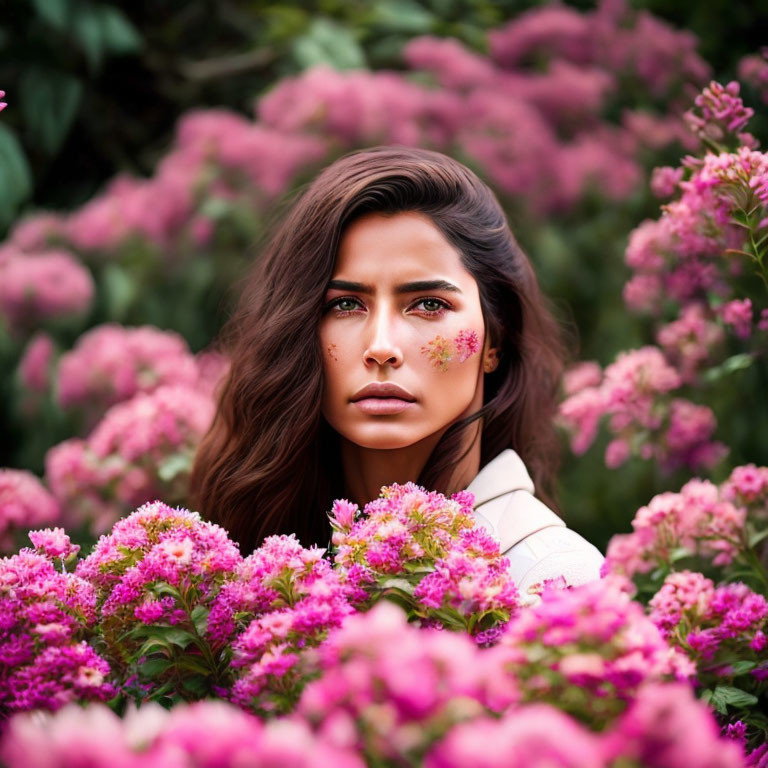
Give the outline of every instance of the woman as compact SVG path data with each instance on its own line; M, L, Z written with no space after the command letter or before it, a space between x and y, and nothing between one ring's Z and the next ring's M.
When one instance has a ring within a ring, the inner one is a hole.
M253 270L224 338L233 365L220 393L216 417L197 454L191 482L198 510L227 529L245 552L255 548L265 535L295 532L302 544L327 543L331 531L326 515L334 498L348 498L361 506L377 496L382 485L409 481L448 494L465 488L476 494L475 516L499 541L521 593L535 593L543 580L562 578L571 585L598 577L602 556L533 494L554 506L552 495L559 446L552 424L563 355L557 324L546 307L530 263L513 238L496 197L468 168L441 153L402 146L380 146L347 154L323 170L296 201Z

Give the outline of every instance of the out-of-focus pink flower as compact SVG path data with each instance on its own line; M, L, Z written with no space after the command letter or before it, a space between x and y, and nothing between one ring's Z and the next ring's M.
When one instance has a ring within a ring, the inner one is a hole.
M635 764L656 768L684 768L695 765L705 768L743 768L744 756L738 744L720 737L718 724L709 708L695 697L690 685L654 684L642 688L614 729L606 735L605 754L609 764L621 763L623 758Z
M609 544L604 568L606 572L618 573L631 577L637 573L648 573L660 564L669 563L673 551L680 549L712 559L715 565L729 564L737 555L746 519L746 509L731 502L732 495L705 480L693 479L684 485L679 493L666 492L653 497L649 503L638 510L632 523L634 530L632 534L614 536Z
M82 315L89 310L94 292L94 284L90 272L69 253L59 249L30 255L18 252L0 265L0 314L5 316L11 327L20 330L32 327L46 320Z
M652 174L651 181L651 188L654 194L660 198L666 198L670 197L674 194L678 184L682 178L683 172L683 168L674 168L667 166L655 168Z
M482 717L457 725L426 755L424 768L464 768L464 766L482 764L483 768L529 768L536 766L551 768L604 768L603 749L599 736L593 734L582 725L553 706L545 704L534 704L506 712L501 719Z
M563 379L563 388L565 395L569 397L588 387L598 386L601 382L602 378L602 367L595 361L582 361L570 367L565 373Z
M41 525L58 522L60 517L60 507L53 495L45 488L37 477L27 470L15 469L0 469L0 551L6 552L14 549L14 532L31 529Z
M92 328L80 337L72 350L62 355L59 363L57 381L57 400L63 408L78 407L87 410L91 424L109 407L132 397L141 392L148 393L164 385L196 386L199 376L198 367L184 338L175 332L161 330L152 326L126 327L111 323Z
M20 383L25 390L38 394L48 391L51 381L51 367L54 350L54 344L50 335L44 332L37 332L27 344L18 368Z
M746 56L741 59L738 64L738 71L739 79L749 84L756 89L764 103L768 104L768 47L763 47L759 54L755 54Z
M188 479L197 445L213 419L214 403L209 396L185 386L163 386L150 393L141 393L110 408L86 440L72 439L53 447L46 456L46 476L53 492L62 504L69 524L90 523L96 533L103 533L119 516L152 499L162 497L173 503L181 503L186 499Z
M720 307L719 312L724 323L732 326L736 335L740 338L744 339L750 336L752 329L753 312L751 299L747 298L742 300L736 299L730 301Z

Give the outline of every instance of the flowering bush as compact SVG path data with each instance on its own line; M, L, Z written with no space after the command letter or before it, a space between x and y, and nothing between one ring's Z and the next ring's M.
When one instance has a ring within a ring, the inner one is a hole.
M116 523L111 533L100 538L90 555L77 565L76 574L96 590L100 633L104 643L106 655L125 684L126 692L149 698L198 698L224 677L224 665L213 655L205 637L205 624L209 607L222 583L241 561L240 552L221 527L202 521L196 513L155 502L145 504L130 516Z
M427 491L413 483L383 487L379 498L368 503L360 517L357 505L339 499L334 503L331 516L335 562L350 584L359 583L373 600L387 596L400 602L413 617L417 617L429 625L439 624L454 629L465 629L480 642L492 639L497 630L518 608L518 591L506 575L508 560L501 557L498 542L482 529L474 527L472 511L475 496L465 491L454 494L448 500L441 494Z
M692 469L714 466L728 451L724 444L711 440L716 424L712 410L679 397L671 397L670 393L682 385L682 377L666 360L662 352L657 347L648 346L622 353L601 374L598 367L590 368L590 379L582 378L583 385L574 376L569 383L569 395L559 406L559 421L571 434L571 449L578 454L584 453L594 441L603 418L607 416L607 425L612 438L605 451L605 465L613 469L622 464L632 455L645 459L654 458L664 470L670 471L682 466Z
M31 532L30 537L37 549L23 548L18 554L0 559L0 670L0 713L42 708L54 710L72 701L104 701L112 698L115 691L109 680L110 667L88 642L96 622L96 592L90 583L75 575L58 571L56 566L77 553L77 547L73 547L61 528L50 531Z
M340 625L345 617L355 610L349 601L351 590L328 560L322 559L325 550L315 548L305 549L291 536L272 536L265 539L263 544L239 564L232 578L226 582L212 603L207 628L207 636L214 650L229 658L236 677L229 696L235 702L256 712L269 713L291 711L303 687L316 670L307 652L324 640L329 630Z
M764 651L768 644L768 571L764 562L768 535L768 468L747 465L735 468L719 487L708 481L692 479L677 493L661 493L636 513L633 533L616 535L609 544L604 571L633 578L641 600L648 603L649 616L671 645L682 650L695 665L695 680L700 695L717 709L725 725L753 747L766 741L768 722L760 713L764 706L768 668Z
M131 399L113 406L86 439L71 438L50 449L46 456L46 481L61 504L68 524L80 527L87 525L95 535L103 534L117 520L138 505L160 496L177 505L187 500L189 475L197 446L213 419L214 405L211 397L187 386L161 386L150 393L140 392Z
M324 768L329 765L345 768L363 768L363 761L351 751L334 747L312 734L306 725L296 720L283 720L262 724L257 718L221 701L205 701L176 707L170 712L153 702L146 703L139 709L129 709L123 720L106 707L91 706L83 708L71 704L53 716L37 713L19 715L12 720L0 747L0 758L8 768L50 768L54 766L71 767L86 764L94 768L159 768L173 764L205 768L256 765L266 768Z
M597 581L566 590L550 585L542 594L542 603L522 612L510 622L499 643L499 648L509 652L508 668L519 681L523 701L547 702L574 716L599 731L622 712L643 684L668 680L687 681L696 670L685 655L670 648L653 622L644 616L643 608L614 583Z

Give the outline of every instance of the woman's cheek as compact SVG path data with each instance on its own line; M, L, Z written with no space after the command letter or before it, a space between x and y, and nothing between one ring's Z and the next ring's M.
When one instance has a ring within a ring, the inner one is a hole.
M330 343L326 345L326 351L328 355L329 359L335 362L338 362L338 351L336 343Z
M465 362L471 357L479 352L480 346L480 340L478 334L473 329L461 329L453 339L448 339L438 334L425 345L421 347L421 351L427 358L433 366L442 371L447 371L449 362L456 362L461 363Z

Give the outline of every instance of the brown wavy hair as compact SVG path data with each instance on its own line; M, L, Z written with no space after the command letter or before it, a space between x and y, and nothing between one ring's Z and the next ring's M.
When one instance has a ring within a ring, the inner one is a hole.
M322 417L323 363L318 331L325 291L333 273L338 245L347 225L364 213L420 212L427 215L460 254L463 265L477 281L486 331L501 354L497 370L485 376L483 407L478 412L449 426L415 483L443 493L452 469L459 460L464 430L482 418L481 467L508 446L518 452L531 473L539 497L555 509L554 484L561 449L552 423L565 353L560 329L540 291L532 265L513 237L504 213L493 192L467 166L439 152L391 144L350 152L329 165L302 191L276 229L247 278L238 305L220 336L220 345L231 359L231 370L219 390L217 413L197 452L191 478L192 504L207 518L222 525L247 553L270 534L295 533L303 545L326 544L331 532L326 513L344 492L338 435Z

